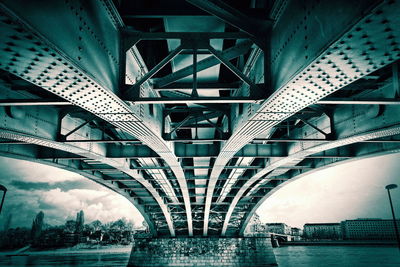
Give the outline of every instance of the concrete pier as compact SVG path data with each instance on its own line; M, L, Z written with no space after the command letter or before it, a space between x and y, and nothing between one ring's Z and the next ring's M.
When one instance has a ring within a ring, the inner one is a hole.
M241 266L245 267L254 266L277 266L274 254L272 248L270 238L262 237L228 238L199 238L163 238L141 239L136 239L133 246L130 259L128 266L142 267L175 266Z

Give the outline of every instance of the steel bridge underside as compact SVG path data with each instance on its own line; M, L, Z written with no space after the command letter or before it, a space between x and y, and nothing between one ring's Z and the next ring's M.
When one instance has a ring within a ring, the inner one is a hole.
M240 236L258 207L279 188L311 171L348 160L400 152L399 86L400 30L399 1L312 1L250 0L232 4L219 0L212 0L134 1L89 0L43 1L4 0L0 5L0 155L38 162L74 171L123 195L142 213L153 236Z

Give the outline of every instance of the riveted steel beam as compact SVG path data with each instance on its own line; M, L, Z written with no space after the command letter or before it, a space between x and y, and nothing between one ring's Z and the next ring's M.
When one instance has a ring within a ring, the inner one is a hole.
M103 2L91 1L82 3L73 1L46 1L44 9L32 2L7 0L2 2L0 6L2 19L0 36L6 46L0 53L2 60L1 68L33 83L94 114L120 129L137 138L162 155L168 165L172 166L172 170L185 197L183 198L186 208L189 235L192 235L190 200L188 194L183 172L172 150L162 138L156 128L145 119L145 114L130 106L116 96L119 90L120 38L119 30L123 25L111 2L107 0ZM159 202L163 207L170 233L174 237L175 232L172 220L161 198ZM171 199L175 199L174 190L167 179L166 183L170 188L169 192ZM65 34L60 38L59 28L65 29ZM78 40L78 47L70 45ZM72 13L71 10L80 10ZM33 11L36 16L31 16Z
M159 158L161 157L146 145L137 145L131 146L108 144L106 157L115 159L120 158L136 159L139 158ZM272 144L249 144L237 152L236 157L255 157L260 158L279 157L284 157L288 155L284 147ZM175 154L178 158L205 157L216 157L219 152L218 146L207 144L193 144L177 143L175 146Z
M377 98L374 99L364 98L327 98L317 102L317 104L330 105L400 105L400 99Z
M197 86L197 90L237 90L239 87L239 83L236 82L232 83L206 83L198 82ZM161 87L156 84L153 86L153 90L160 91L187 90L188 90L192 88L192 83L181 83L176 82L178 83L172 83Z
M243 122L234 124L233 133L229 140L225 142L216 160L210 176L205 208L203 235L207 235L208 219L214 187L224 166L238 150L260 134L270 136L273 132L273 127L305 107L316 102L356 80L369 74L376 70L389 64L400 58L399 50L400 36L400 19L393 10L398 9L400 4L396 2L366 1L358 2L355 6L351 1L320 2L316 5L305 1L304 6L298 1L291 1L272 31L271 60L274 93ZM222 234L225 233L231 213L227 213ZM300 55L300 60L293 62L293 55ZM325 33L324 38L319 38L320 34L314 34L321 31ZM231 209L237 204L238 200L235 196ZM330 15L326 17L326 10L330 10ZM305 25L297 30L297 25ZM331 25L332 17L336 23ZM347 10L344 13L338 10ZM278 114L272 112L283 112ZM243 193L239 191L238 196Z
M156 97L152 98L135 98L131 99L127 98L124 100L133 104L207 104L209 103L220 104L247 103L256 103L260 102L260 99L249 97L201 97L179 98L163 98Z
M253 17L249 17L238 10L232 7L226 3L222 1L218 0L185 0L212 15L215 16L229 24L247 33L252 36L257 37L261 35L265 34L267 26L271 24L271 21L261 20L257 19Z
M122 30L126 45L125 49L127 50L134 46L138 41L143 40L166 40L170 39L193 40L199 40L222 39L248 39L249 37L248 35L242 32L140 32L127 29Z
M166 3L163 2L159 2L159 6L150 8L137 7L133 8L125 9L121 15L123 19L151 18L164 18L184 16L200 16L202 17L211 15L196 7L189 4L183 5L179 2L179 6L174 5L170 2ZM265 15L265 9L259 8L244 8L240 11L248 16L256 17L262 19Z
M218 138L202 139L190 138L192 139L187 138L183 139L173 138L165 138L166 141L176 142L185 143L200 143L217 142L222 142L227 140L226 138L224 139Z
M0 100L0 106L68 106L72 105L70 102L62 100L41 99L4 99Z

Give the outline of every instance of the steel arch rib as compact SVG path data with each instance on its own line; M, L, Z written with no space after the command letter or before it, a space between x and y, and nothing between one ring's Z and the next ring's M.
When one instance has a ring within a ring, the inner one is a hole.
M21 133L6 129L0 129L0 138L11 140L20 141L31 144L47 147L64 151L91 158L114 167L115 168L124 172L146 187L160 206L161 210L162 210L167 222L169 230L172 236L176 235L175 234L172 219L167 207L162 199L156 190L152 186L149 182L148 182L140 175L129 169L129 167L122 168L119 162L109 159L105 158L104 156L87 151L78 147L49 140ZM130 200L138 209L149 224L154 228L154 226L148 216L143 209L138 203L134 203ZM98 180L100 179L96 179L97 182L102 182ZM109 187L108 185L103 184L104 186ZM90 174L85 174L86 177ZM153 234L156 235L156 234L153 230ZM123 195L120 191L118 193Z
M114 188L109 185L105 184L97 177L87 172L82 171L73 167L58 163L48 161L44 160L30 158L26 156L12 154L5 152L0 151L0 156L5 157L28 161L59 168L79 174L84 177L102 185L103 186L123 196L131 202L134 206L141 214L149 225L149 229L152 235L156 237L157 233L154 224L146 212L145 212L143 207L133 199L126 193L118 190L118 188Z
M262 177L266 174L272 171L278 167L282 166L293 160L301 160L310 155L321 152L338 147L353 144L362 141L373 139L386 137L394 135L400 134L400 126L396 125L388 128L371 131L362 134L358 134L347 138L345 138L325 144L315 146L293 154L284 159L279 160L273 163L256 174L249 179L240 189L235 196L233 200L228 209L223 225L221 235L224 236L226 232L231 216L237 204L245 192L256 182Z
M243 221L239 230L239 236L243 236L245 230L251 218L255 213L260 206L270 197L276 192L283 187L294 181L312 173L328 168L342 164L367 158L376 157L396 153L400 153L400 151L397 147L397 149L391 149L381 152L377 152L350 159L346 159L326 165L322 167L311 170L298 175L291 178L287 181L274 188L270 191L251 208L250 212L246 216L244 221Z
M22 20L3 4L1 4L2 16L8 19L2 21L2 30L0 35L3 40L11 39L12 48L2 49L0 53L4 62L0 67L33 83L49 91L90 112L121 129L134 136L147 145L160 155L171 168L178 181L184 202L189 235L193 235L191 207L190 200L184 173L173 151L172 147L165 142L158 133L133 111L133 107L129 106L112 92L113 83L109 83L109 87L103 85L108 81L98 82L97 77L93 78L93 74L81 67L81 61L85 59L78 56L78 61L65 54L60 48L56 47L42 35ZM170 181L166 178L165 183L171 189L167 193L172 200L178 200ZM93 3L109 17L111 11L107 5L100 5L103 1ZM113 30L117 31L119 27L118 23L113 16L110 20L113 24ZM31 61L34 67L26 68ZM11 65L6 62L13 62ZM15 61L13 57L18 57ZM24 57L24 61L19 60ZM176 232L172 230L171 234ZM64 4L56 2L60 5Z
M355 24L345 33L341 32L327 48L322 45L323 52L318 50L313 61L294 75L286 83L280 84L278 88L241 127L237 128L230 138L223 146L214 164L207 189L204 217L203 235L207 235L208 231L209 217L214 189L219 176L227 162L234 156L237 151L261 133L268 133L275 125L294 114L298 111L360 78L400 58L399 48L400 36L400 18L396 12L400 5L399 1L385 1L361 16ZM231 207L235 206L238 200L239 192L235 197ZM231 208L227 215L228 221L232 212ZM223 233L225 233L227 222L225 222ZM373 44L372 47L366 44Z

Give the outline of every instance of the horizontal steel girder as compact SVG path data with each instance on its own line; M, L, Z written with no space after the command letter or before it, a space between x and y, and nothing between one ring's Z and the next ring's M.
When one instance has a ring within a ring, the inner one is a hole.
M112 158L156 158L161 157L148 147L143 145L126 146L120 145L113 145L109 144L107 151L107 157ZM275 157L283 157L287 156L287 152L283 150L283 147L277 145L265 144L249 144L237 152L236 157L258 157L262 158ZM177 157L182 158L212 157L216 157L218 155L219 151L217 146L208 144L183 144L179 143L175 145L175 153Z
M203 231L203 236L208 234L209 211L211 207L214 188L225 164L244 146L260 134L270 135L274 126L307 106L316 102L356 80L374 71L391 63L400 58L399 48L400 38L400 17L393 11L400 7L398 2L383 2L376 6L377 1L360 1L355 6L352 1L323 1L310 6L307 1L303 7L301 2L295 1L290 2L272 31L272 46L271 61L274 93L259 107L253 107L254 111L243 120L239 117L233 123L233 134L223 146L216 160L208 182ZM225 220L222 233L225 234L233 209L243 193L241 189L234 199ZM325 15L327 10L330 10L329 16ZM294 54L298 60L293 61ZM331 23L334 18L335 24Z
M372 99L366 98L347 98L343 99L339 98L327 98L317 102L317 104L328 105L400 105L400 99L379 98Z
M239 83L235 82L236 83L197 83L197 90L237 90L239 87ZM162 87L160 87L156 85L153 86L153 90L159 91L163 91L165 90L169 91L174 90L192 90L194 84L190 83L173 83Z
M192 97L190 98L140 98L129 100L131 99L125 99L129 102L133 104L205 104L209 103L220 104L247 103L257 103L262 100L249 97Z
M193 97L191 98L140 98L136 100L124 100L127 102L134 104L190 104L213 103L223 104L236 103L260 103L261 100L249 97ZM316 102L316 104L325 105L400 105L400 99L380 98L368 99L370 98L348 98L344 99L340 98L327 98ZM69 102L61 100L41 99L9 99L5 100L0 100L0 106L69 106L74 105ZM164 90L170 90L169 88ZM202 89L197 88L198 90Z

